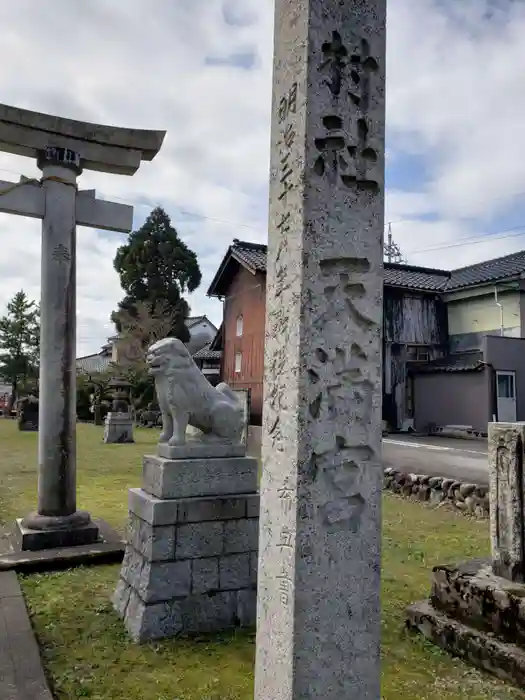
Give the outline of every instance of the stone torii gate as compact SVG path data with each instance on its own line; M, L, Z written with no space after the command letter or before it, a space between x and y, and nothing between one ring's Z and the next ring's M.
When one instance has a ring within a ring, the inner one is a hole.
M76 511L76 225L125 232L132 230L133 207L96 199L94 190L77 191L77 178L84 169L133 176L143 160L151 161L159 151L165 135L164 131L126 129L81 122L0 104L0 151L36 158L42 173L41 181L22 179L17 183L0 181L0 212L42 219L40 393L38 454L38 510L17 522L19 537L23 551L94 543L99 537L98 529L87 512Z

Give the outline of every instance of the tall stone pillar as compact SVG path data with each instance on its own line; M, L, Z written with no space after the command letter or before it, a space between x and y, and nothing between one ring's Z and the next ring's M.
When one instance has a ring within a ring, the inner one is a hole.
M258 621L254 700L343 700L380 700L380 504L382 477L381 458L381 349L384 205L385 44L386 0L276 0L267 298L265 376L258 585Z
M65 148L48 147L39 155L38 164L43 173L43 187L45 191L45 213L42 226L40 372L39 427L38 460L38 510L22 521L22 549L39 549L55 546L91 543L97 539L99 529L92 523L88 513L76 511L76 259L76 178L82 172L79 154Z

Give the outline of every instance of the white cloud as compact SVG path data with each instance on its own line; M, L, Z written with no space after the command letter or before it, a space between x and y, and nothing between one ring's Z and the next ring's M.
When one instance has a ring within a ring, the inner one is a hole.
M205 290L233 237L261 241L265 239L273 21L272 0L181 0L151 4L145 0L110 3L104 0L49 0L45 3L0 0L2 25L0 92L5 103L79 119L138 128L168 129L161 153L131 178L85 172L79 185L96 188L100 196L135 204L135 222L138 226L157 202L166 208L184 240L197 252L203 273L202 288L190 298L193 313L208 313L215 322L220 322L220 304L205 297ZM525 190L525 131L520 127L524 110L525 8L522 2L479 0L389 0L388 35L388 120L391 136L388 164L395 173L401 150L424 159L425 174L409 191L393 190L387 195L387 220L393 221L394 236L406 251L415 251L491 230L487 223L516 203L516 196ZM111 263L122 236L83 228L78 230L78 354L96 351L111 331L108 318L122 294ZM4 215L0 217L1 306L22 286L34 299L39 297L40 222ZM504 253L522 246L523 237L411 255L412 262L445 268ZM0 153L0 167L30 176L39 174L32 161ZM1 179L17 179L17 175L0 170ZM187 217L183 211L210 218Z
M470 0L461 3L435 0L392 0L389 7L388 78L388 124L393 133L399 136L400 148L426 156L427 180L421 183L420 194L428 199L428 212L437 214L442 222L442 243L487 230L485 224L496 216L507 212L519 195L525 192L525 161L519 156L525 147L525 133L522 127L522 116L525 110L525 80L521 69L525 64L525 4L511 1ZM524 246L524 238L510 239L455 249L453 254L445 251L417 257L417 262L439 260L441 264L466 263L515 250ZM412 226L404 221L397 230L407 249L420 248L434 243L433 225ZM413 210L413 194L407 197L406 208L393 206L400 218L411 218L425 212Z

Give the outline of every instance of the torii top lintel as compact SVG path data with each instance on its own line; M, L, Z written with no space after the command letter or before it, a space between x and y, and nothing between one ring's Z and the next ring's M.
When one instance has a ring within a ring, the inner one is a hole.
M151 161L158 152L163 142L166 132L162 131L130 129L90 123L64 118L0 104L0 151L37 158L39 151L51 146L67 148L79 154L84 169L132 176L138 169L142 160Z

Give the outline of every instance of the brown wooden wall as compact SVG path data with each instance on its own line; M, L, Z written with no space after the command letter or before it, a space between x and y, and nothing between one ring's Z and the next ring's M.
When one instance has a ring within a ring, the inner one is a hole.
M233 389L251 389L251 424L261 425L263 394L265 306L266 286L266 277L263 273L252 274L248 270L241 268L232 283L224 300L223 333L223 346L222 379ZM235 373L235 356L239 351L242 356L241 373ZM243 319L243 332L241 337L236 337L237 318L242 315Z

